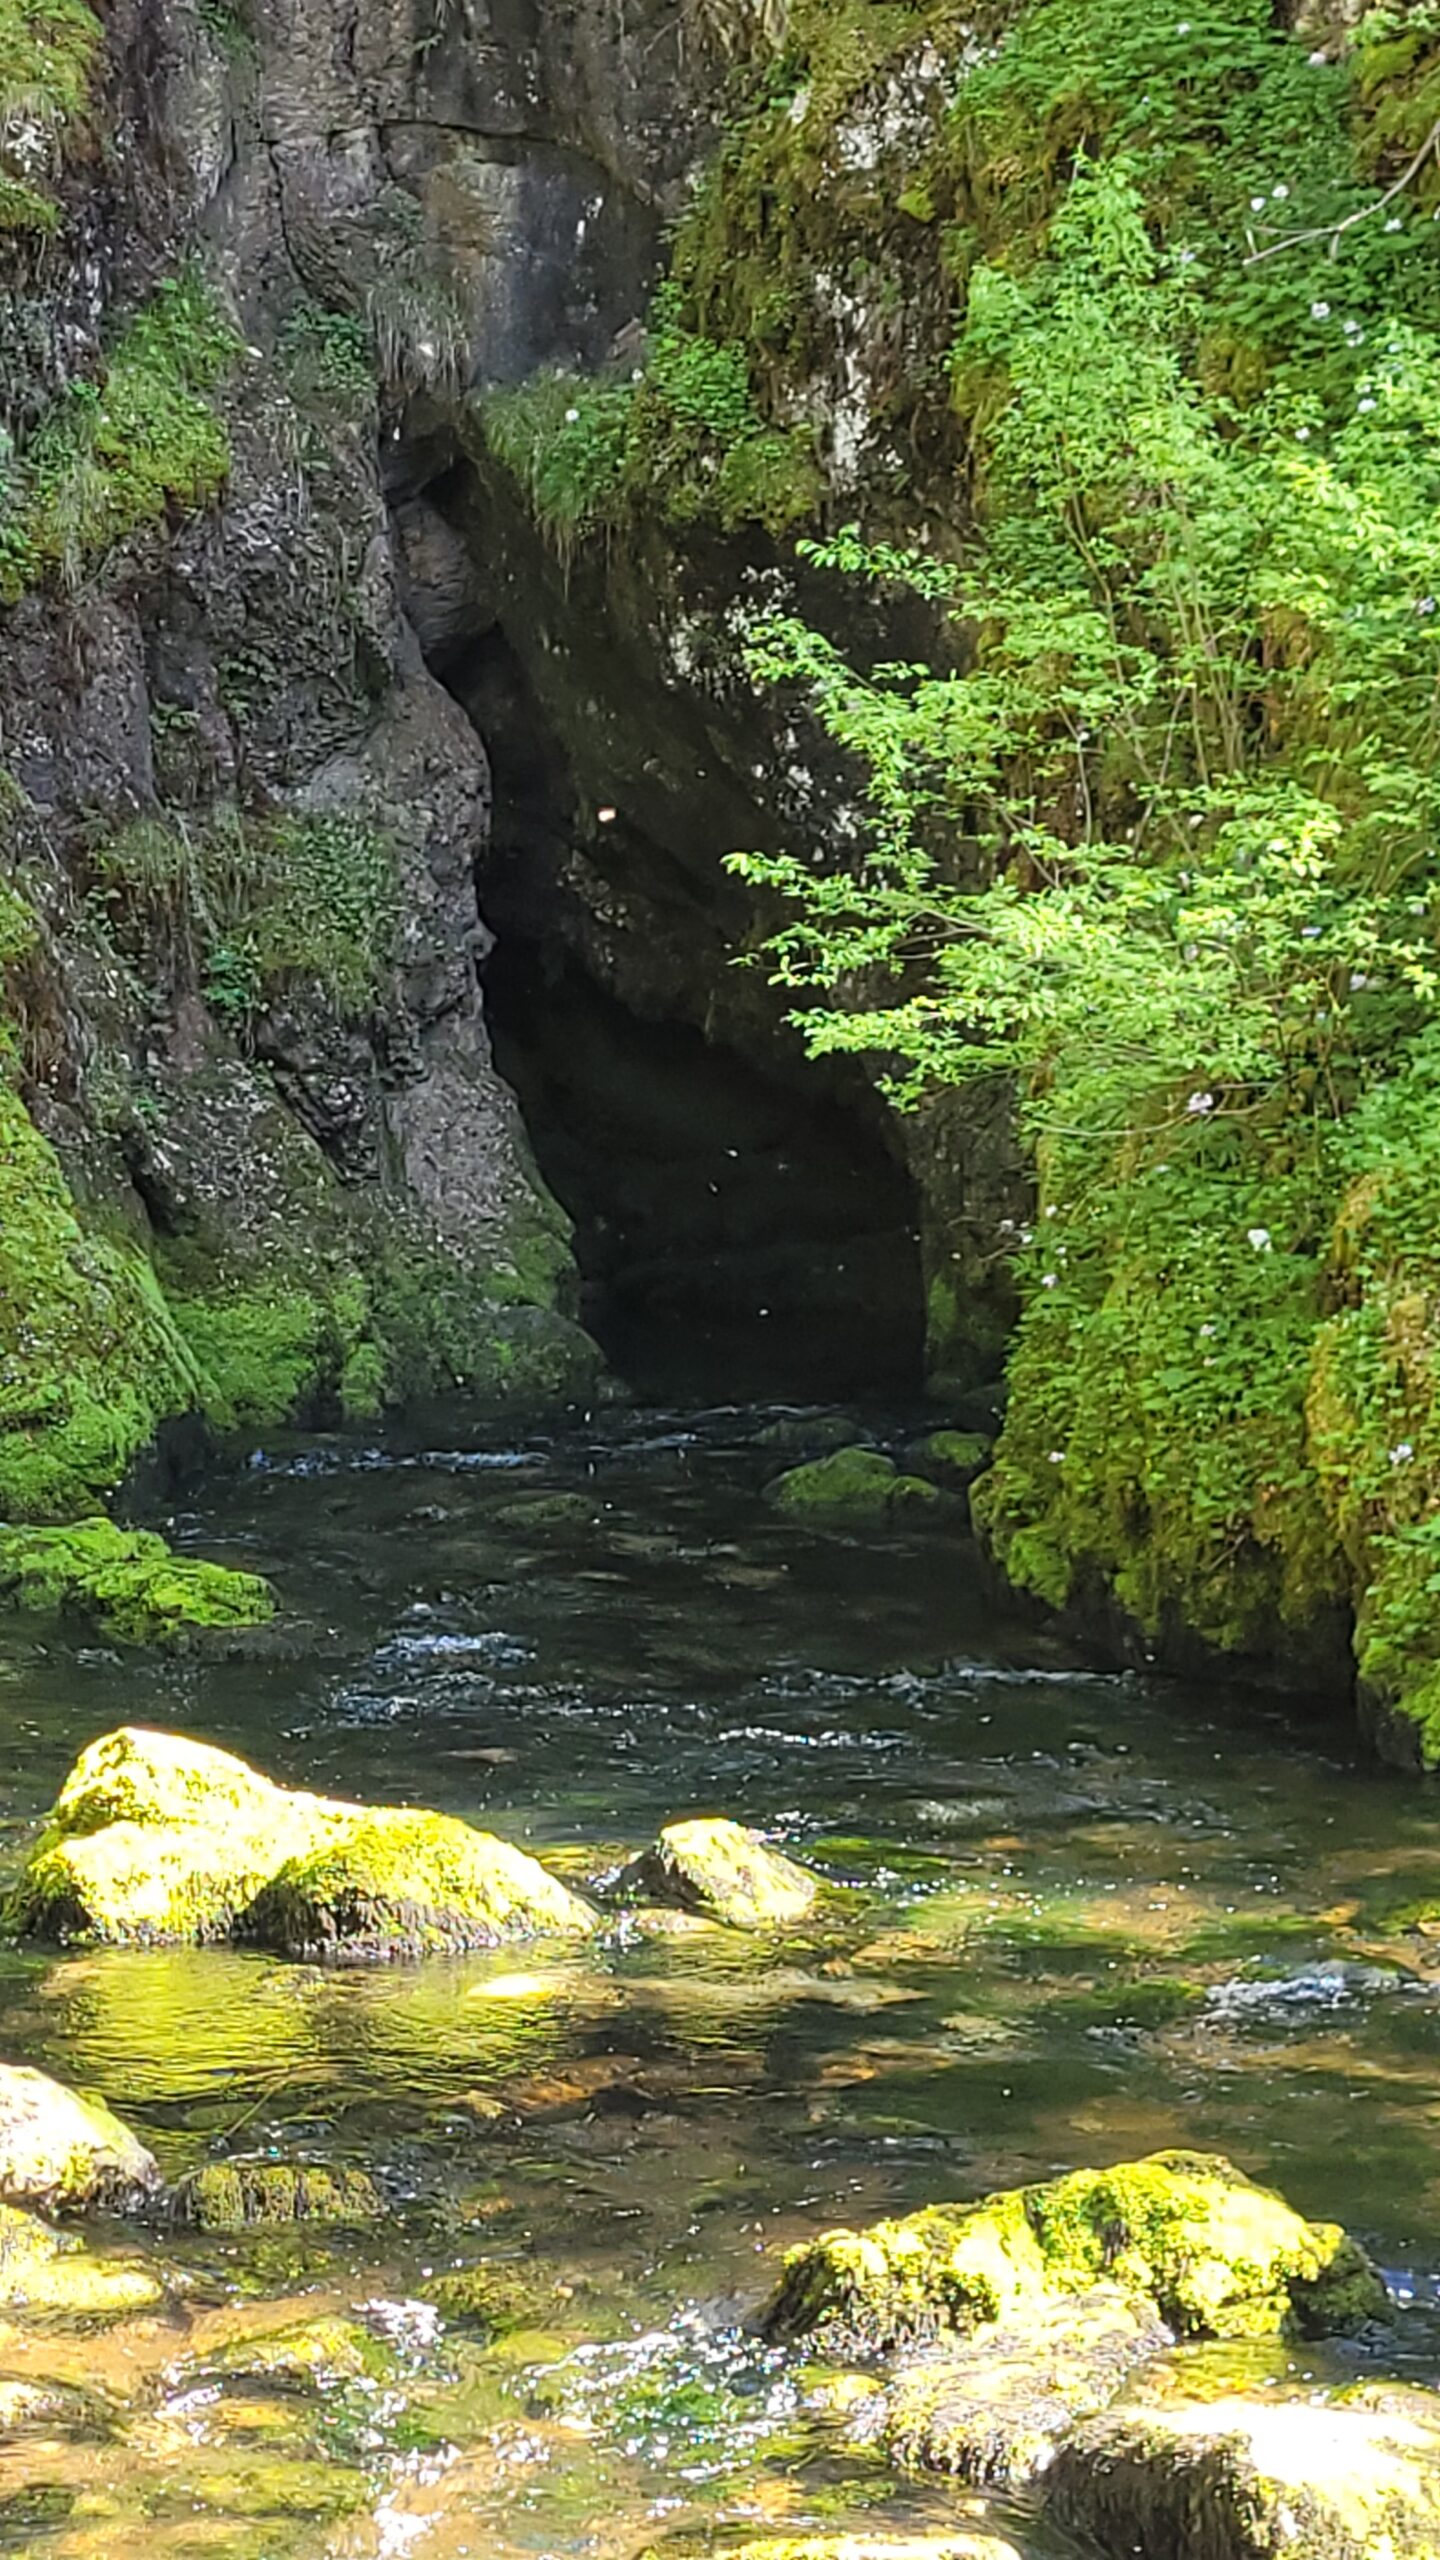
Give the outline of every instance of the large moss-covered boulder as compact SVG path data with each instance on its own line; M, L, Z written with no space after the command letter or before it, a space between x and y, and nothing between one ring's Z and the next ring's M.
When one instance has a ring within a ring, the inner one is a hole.
M1021 2560L1014 2545L984 2531L959 2531L919 2537L894 2537L882 2535L803 2536L747 2543L731 2554L731 2560Z
M937 1486L920 1477L902 1474L890 1458L873 1448L856 1444L786 1471L765 1488L765 1500L781 1514L797 1518L882 1520L902 1510L942 1509L946 1500Z
M89 1620L105 1635L133 1644L185 1645L203 1630L258 1625L275 1615L273 1589L262 1577L177 1554L154 1532L121 1529L104 1516L94 1516L65 1527L0 1527L0 1608L48 1616L73 1616Z
M97 2206L130 2209L155 2191L160 2183L158 2167L150 2152L100 2098L82 2095L29 2066L0 2065L0 2199L52 2211Z
M111 2261L93 2255L75 2235L56 2232L34 2215L8 2204L0 2204L0 2304L38 2312L82 2318L118 2314L152 2306L163 2300L163 2287L149 2270L133 2262Z
M286 1860L250 1906L241 1926L247 1939L307 1961L387 1959L481 1948L537 1934L588 1935L600 1926L598 1914L527 1854L454 1818L430 1813L377 1808Z
M1360 2391L1337 2403L1219 2401L1110 2416L1082 2429L1059 2453L1049 2480L1047 2507L1055 2522L1101 2550L1134 2554L1136 2560L1290 2560L1433 2560L1440 2547L1440 2398L1420 2392Z
M187 1737L128 1726L100 1738L83 1752L64 1783L9 1906L9 1925L20 1935L116 1943L222 1939L238 1916L285 1857L352 1821L359 1809L277 1786L235 1755Z
M360 2169L294 2162L229 2160L208 2163L184 2177L167 2199L170 2219L196 2229L228 2231L303 2224L357 2225L378 2219L385 2209L372 2179Z
M903 2366L888 2392L877 2436L892 2459L907 2468L944 2473L981 2488L1027 2481L1046 2469L1061 2441L1116 2400L1135 2368L1165 2351L1172 2339L1153 2308L1106 2283L978 2332L970 2341Z
M620 1881L625 1892L736 1927L750 1929L795 1923L807 1916L819 1890L819 1880L805 1868L769 1849L757 1833L725 1818L696 1818L665 1826L656 1843L628 1868Z
M973 2330L1108 2281L1151 2308L1180 2336L1231 2338L1343 2331L1385 2311L1384 2282L1359 2246L1335 2225L1307 2223L1277 2196L1254 2185L1221 2157L1175 2152L990 2196L977 2204L936 2207L862 2231L836 2230L789 2253L782 2281L762 2316L767 2336L785 2338L816 2332L875 2348Z
M188 1738L132 1726L104 1736L83 1753L65 1783L7 1909L10 1927L22 1935L119 1944L217 1940L237 1935L297 1956L395 1956L492 1945L506 1938L545 1933L585 1934L599 1925L596 1913L525 1854L450 1817L398 1808L370 1808L280 1787L234 1755Z

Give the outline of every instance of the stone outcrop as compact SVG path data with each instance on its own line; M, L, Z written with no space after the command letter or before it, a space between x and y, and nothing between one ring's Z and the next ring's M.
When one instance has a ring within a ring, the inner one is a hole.
M102 2207L126 2210L152 2196L160 2185L160 2173L152 2154L99 2097L77 2093L32 2066L0 2064L0 2196L5 2202L50 2212Z
M755 1929L797 1923L807 1916L821 1887L811 1871L767 1847L755 1832L725 1818L701 1817L666 1825L655 1844L626 1870L619 1883L624 1892L738 1928Z

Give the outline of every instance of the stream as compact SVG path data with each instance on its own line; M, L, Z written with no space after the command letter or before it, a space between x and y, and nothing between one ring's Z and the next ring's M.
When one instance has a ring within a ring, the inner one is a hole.
M618 1930L590 1951L527 1946L423 1967L327 1972L228 1950L0 1951L0 2052L101 2090L174 2175L229 2150L365 2165L391 2208L373 2229L204 2234L98 2227L96 2247L150 2256L167 2278L168 2306L89 2328L0 2324L0 2373L76 2387L0 2443L0 2549L50 2560L579 2560L715 2551L766 2531L938 2531L967 2504L1029 2560L1062 2560L1022 2496L979 2501L892 2474L813 2393L802 2356L763 2349L745 2328L787 2245L824 2228L1176 2145L1223 2151L1310 2216L1343 2220L1378 2256L1402 2304L1384 2368L1440 2382L1440 1952L1392 1927L1407 1902L1440 1895L1440 1837L1430 1796L1372 1765L1331 1711L1100 1668L996 1606L952 1520L849 1535L774 1516L761 1489L804 1448L804 1419L770 1410L621 1415L509 1448L291 1439L191 1489L176 1543L276 1577L286 1618L270 1641L176 1661L8 1634L0 1653L6 1870L82 1745L122 1721L159 1725L235 1748L277 1779L351 1797L439 1806L521 1842L577 1883L601 1878L674 1816L720 1811L754 1824L852 1891L839 1916L778 1939ZM1377 2348L1252 2350L1253 2379L1341 2378ZM437 2308L436 2281L469 2269L482 2311Z

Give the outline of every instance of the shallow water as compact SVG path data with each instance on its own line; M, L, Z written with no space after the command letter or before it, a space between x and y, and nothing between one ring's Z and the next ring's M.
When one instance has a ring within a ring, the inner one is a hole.
M599 1878L671 1816L721 1810L760 1824L854 1892L841 1917L778 1941L624 1935L584 1953L527 1948L411 1970L331 1974L223 1950L0 1955L0 2050L101 2088L175 2173L209 2155L275 2149L370 2166L395 2211L377 2233L140 2239L171 2285L167 2310L84 2332L0 2327L0 2372L84 2385L88 2398L32 2419L0 2447L0 2549L69 2560L223 2552L229 2560L565 2560L724 2548L751 2532L881 2521L916 2532L955 2519L955 2493L897 2480L808 2402L803 2364L759 2351L743 2329L786 2243L818 2228L1176 2144L1223 2150L1310 2215L1343 2219L1376 2250L1404 2303L1383 2362L1440 2381L1440 1982L1392 1915L1440 1886L1440 1835L1428 1795L1364 1763L1334 1719L1206 1687L1097 1670L994 1607L953 1524L857 1538L778 1522L759 1497L783 1456L757 1439L773 1415L641 1416L507 1450L371 1448L340 1440L276 1448L202 1489L173 1535L276 1576L290 1613L279 1640L250 1654L173 1663L9 1637L0 1653L4 1847L11 1860L80 1746L119 1721L157 1722L238 1748L277 1777L355 1796L440 1805L530 1845L576 1879ZM314 2389L243 2342L360 2305L374 2369ZM483 2264L517 2280L503 2336L436 2313L421 2297L439 2272ZM1057 2560L1022 2499L988 2509L1027 2560ZM1292 2368L1332 2381L1362 2356L1349 2348Z

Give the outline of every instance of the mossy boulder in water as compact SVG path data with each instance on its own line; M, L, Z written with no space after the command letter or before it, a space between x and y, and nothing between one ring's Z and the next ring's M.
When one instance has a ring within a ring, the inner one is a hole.
M1100 2549L1138 2555L1139 2560L1277 2560L1432 2560L1440 2546L1440 2400L1432 2394L1369 2389L1347 2395L1343 2403L1214 2401L1173 2409L1138 2410L1098 2420L1061 2449L1049 2478L1047 2508L1055 2521Z
M163 2287L148 2270L134 2263L108 2261L91 2254L75 2235L57 2233L35 2216L11 2205L0 2204L0 2304L51 2314L83 2318L117 2314L154 2306L163 2299Z
M289 1858L256 1897L243 1921L243 1935L282 1953L311 1961L385 1959L480 1948L539 1934L588 1935L600 1925L597 1913L523 1851L446 1815L381 1808L358 1816L340 1832Z
M1385 2311L1384 2283L1362 2250L1336 2226L1307 2223L1277 2196L1253 2185L1221 2157L1175 2152L990 2196L975 2205L940 2206L863 2231L836 2230L789 2253L783 2279L761 2318L767 2336L782 2339L816 2331L873 2348L971 2330L1108 2281L1154 2310L1180 2336L1231 2338L1344 2331Z
M278 1787L236 1756L187 1737L127 1726L100 1738L82 1753L63 1786L9 1906L10 1925L21 1935L115 1943L218 1939L228 1935L238 1915L288 1854L353 1819L358 1808Z
M665 1826L655 1845L634 1862L621 1879L623 1890L743 1929L796 1923L804 1918L819 1892L819 1880L803 1867L769 1849L756 1833L728 1819L698 1818Z
M547 1932L585 1933L599 1925L595 1912L523 1853L448 1817L394 1808L368 1808L278 1787L235 1755L172 1734L125 1727L92 1744L74 1765L7 1909L17 1934L118 1944L216 1940L239 1934L294 1955L397 1955L493 1944L504 1938Z
M729 2560L1021 2560L1013 2544L983 2531L963 2531L920 2537L895 2537L880 2535L804 2536L747 2543L732 2552Z
M289 2162L233 2160L208 2163L181 2180L168 2199L169 2214L175 2222L210 2231L311 2224L354 2225L378 2219L385 2208L371 2177L361 2170Z
M778 1512L791 1517L884 1519L899 1510L943 1507L945 1498L937 1487L923 1478L902 1474L889 1457L875 1449L857 1444L787 1471L765 1488L765 1498Z
M127 2210L154 2192L161 2181L154 2157L100 2099L80 2095L34 2068L0 2064L0 2199L53 2211L99 2205Z
M1050 2301L997 2327L987 2325L972 2341L904 2366L888 2391L879 2438L890 2458L908 2468L943 2473L980 2488L1023 2482L1046 2470L1059 2444L1083 2421L1095 2417L1115 2400L1136 2367L1169 2348L1172 2338L1153 2308L1104 2283L1060 2303Z
M175 1554L160 1535L122 1529L98 1515L63 1528L0 1527L0 1608L51 1616L77 1616L89 1619L104 1634L132 1644L184 1645L201 1630L262 1624L274 1616L274 1593L262 1577Z

